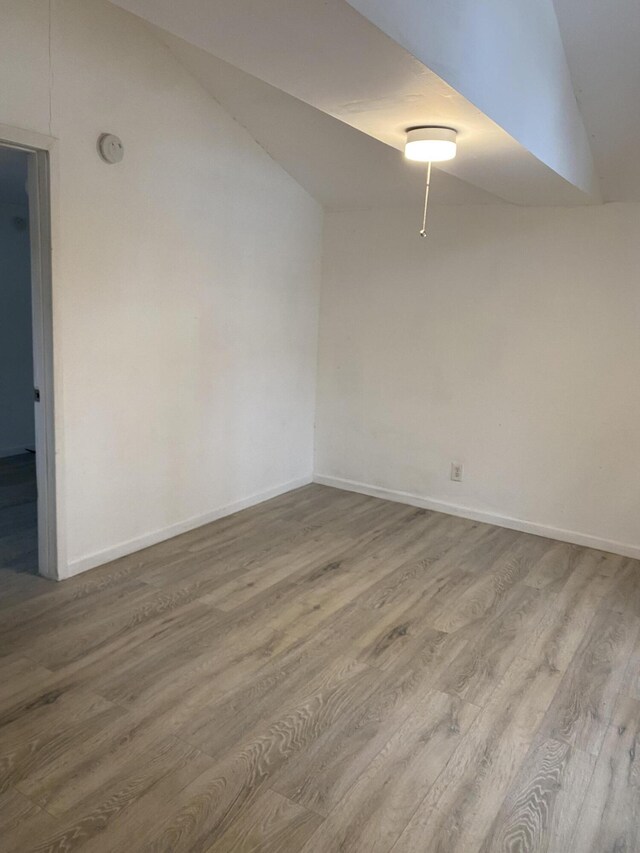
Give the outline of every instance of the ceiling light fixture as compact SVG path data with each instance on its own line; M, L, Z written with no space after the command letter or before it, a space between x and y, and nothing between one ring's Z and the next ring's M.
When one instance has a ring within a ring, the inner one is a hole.
M419 232L421 236L426 237L427 214L431 176L431 167L433 162L442 162L453 159L456 155L457 149L457 132L451 128L435 126L423 126L408 128L404 151L405 158L412 161L427 163L427 170L425 196L422 228Z

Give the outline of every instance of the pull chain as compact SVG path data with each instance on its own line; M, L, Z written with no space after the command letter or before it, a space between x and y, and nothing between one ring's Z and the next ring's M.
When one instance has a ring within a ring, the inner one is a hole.
M427 222L427 216L429 193L430 188L431 172L431 162L428 162L427 169L426 182L424 206L422 228L420 231L420 236L425 237L427 236L426 228Z

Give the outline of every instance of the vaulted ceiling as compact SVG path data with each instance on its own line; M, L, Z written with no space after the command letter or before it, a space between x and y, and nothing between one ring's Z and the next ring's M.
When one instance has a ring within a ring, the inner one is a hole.
M396 149L307 104L162 30L156 30L157 35L208 91L304 188L327 208L337 210L381 206L403 206L412 201L420 205L423 191L422 167L418 164L409 164ZM494 195L441 171L434 179L434 193L440 203L495 203L499 201Z
M640 0L555 0L558 19L579 106L588 135L604 199L608 201L640 201Z
M575 30L570 22L578 7L597 7L597 0L557 0L561 30L551 0L493 0L486 4L465 0L320 0L187 0L177 4L162 0L113 0L116 4L143 18L179 60L282 166L327 207L341 208L404 204L420 200L420 167L406 163L401 153L405 128L417 124L444 124L459 130L459 156L435 175L438 200L453 203L582 204L600 202L599 176L607 199L640 196L640 169L629 150L628 136L638 139L639 110L631 110L638 65L631 36L621 41L627 58L618 60L620 89L627 102L626 131L614 143L604 132L608 115L615 111L603 96L605 88L585 58L594 37L591 21L602 21L604 13L582 11ZM620 15L638 23L638 2L620 0ZM620 19L601 43L610 51L625 22ZM569 65L562 42L568 46Z

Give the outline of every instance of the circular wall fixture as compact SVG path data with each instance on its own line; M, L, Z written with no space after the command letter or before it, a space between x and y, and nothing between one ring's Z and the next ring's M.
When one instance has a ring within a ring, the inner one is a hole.
M101 157L107 164L115 164L122 161L124 154L124 148L121 139L112 133L103 133L98 140L98 150Z

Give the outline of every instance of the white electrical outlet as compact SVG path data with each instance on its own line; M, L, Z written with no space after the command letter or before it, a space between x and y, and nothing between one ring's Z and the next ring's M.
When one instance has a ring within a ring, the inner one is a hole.
M462 463L451 462L451 470L450 477L452 481L457 482L461 482L463 479L463 467Z

